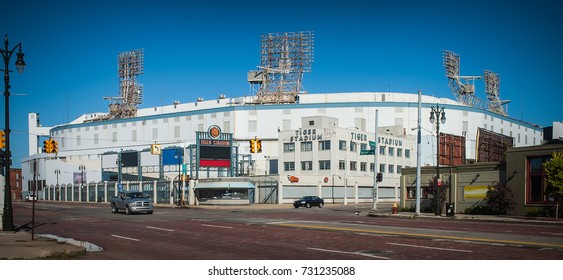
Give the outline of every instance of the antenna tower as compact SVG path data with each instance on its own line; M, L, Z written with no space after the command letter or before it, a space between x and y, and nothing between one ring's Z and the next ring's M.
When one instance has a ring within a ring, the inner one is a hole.
M138 76L144 73L144 49L131 50L133 51L123 52L118 54L118 74L120 81L120 97L105 97L103 98L110 101L110 106L109 118L111 119L135 117L138 109L138 104L142 103L143 87L137 80Z
M301 92L303 73L310 72L313 60L313 52L314 34L310 31L303 32L271 33L261 36L261 63L258 70L248 72L248 82L253 86L257 86L260 88L253 90L257 97L257 102L262 103L294 103L298 94L304 92Z

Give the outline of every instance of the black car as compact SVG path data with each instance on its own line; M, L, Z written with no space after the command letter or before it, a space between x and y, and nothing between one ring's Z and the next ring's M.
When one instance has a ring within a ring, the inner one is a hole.
M298 200L294 201L293 206L296 208L303 206L307 208L311 208L313 206L317 206L320 208L322 208L324 204L324 200L321 198L317 196L304 196Z

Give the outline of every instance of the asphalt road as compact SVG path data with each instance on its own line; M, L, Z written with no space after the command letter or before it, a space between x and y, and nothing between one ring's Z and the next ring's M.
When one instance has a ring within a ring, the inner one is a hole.
M112 214L109 205L60 202L37 202L36 206L34 230L36 234L51 234L92 243L102 247L102 251L89 253L81 259L98 260L134 260L138 259L151 260L486 260L497 259L504 260L563 259L563 228L551 225L541 225L448 220L367 217L368 208L335 206L322 208L295 209L290 205L270 208L262 207L180 209L176 208L156 208L153 215L140 214L136 215ZM14 222L21 230L31 230L31 203L14 202Z

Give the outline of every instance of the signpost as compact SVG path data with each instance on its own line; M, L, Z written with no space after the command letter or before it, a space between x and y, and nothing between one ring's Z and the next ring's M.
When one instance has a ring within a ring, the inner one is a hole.
M360 155L374 155L375 153L375 149L370 149L372 150L362 150L360 151Z

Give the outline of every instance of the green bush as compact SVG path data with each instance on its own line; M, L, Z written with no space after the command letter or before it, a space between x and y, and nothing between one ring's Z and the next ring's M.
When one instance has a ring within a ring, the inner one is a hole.
M528 217L539 217L543 215L543 209L541 208L536 207L528 209L527 214Z

